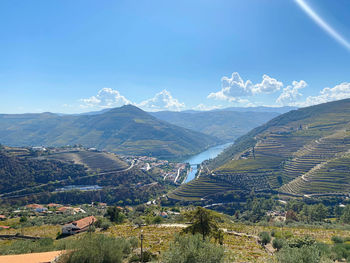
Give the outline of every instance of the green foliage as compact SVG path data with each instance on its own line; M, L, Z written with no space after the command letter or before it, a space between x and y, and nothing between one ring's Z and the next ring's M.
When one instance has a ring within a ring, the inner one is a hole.
M125 216L121 211L120 209L115 206L111 206L107 208L106 217L108 217L110 221L115 223L119 224L123 222L125 218Z
M20 222L23 223L27 222L28 220L29 219L25 216L23 216L20 218Z
M224 256L224 249L221 247L211 243L207 240L203 240L200 235L188 236L178 235L180 236L176 236L175 240L170 246L169 250L164 253L162 258L164 263L218 263L223 262Z
M263 232L259 233L260 242L264 245L268 244L269 242L270 244L271 239L270 234L267 232Z
M104 231L109 229L112 225L110 221L108 219L104 218L98 218L98 220L94 223L95 227L100 228Z
M217 231L218 229L217 222L217 216L211 211L201 207L195 207L197 208L193 211L189 212L185 215L188 220L193 224L183 230L186 233L192 233L193 235L198 233L202 235L203 240L208 236Z
M283 247L285 242L284 241L283 239L275 238L272 243L273 248L274 248L278 251Z
M52 160L41 160L26 158L21 158L8 154L4 152L0 152L0 193L4 193L27 188L27 191L21 193L28 193L35 192L34 185L47 183L50 181L67 179L69 176L74 177L87 175L85 168L81 165L70 164ZM47 191L50 186L46 186Z
M348 262L350 261L350 244L343 243L339 244L339 243L333 246L331 250L332 251L332 255L333 259L340 261L340 260L347 259L347 263Z
M342 214L341 218L340 218L343 223L350 224L350 205L347 205L344 209Z
M10 242L2 243L0 247L0 253L1 255L14 254L23 254L28 253L43 252L55 250L54 241L50 238L43 238L45 239L35 240L36 241L28 240L14 240Z
M315 205L309 205L311 206L304 205L303 209L301 212L301 216L305 221L309 222L318 221L318 222L322 221L327 217L328 213L328 209L322 204L319 204Z
M152 223L155 224L159 224L163 222L163 218L160 216L155 216L154 218L153 216Z
M295 248L300 248L304 246L312 246L316 242L314 238L310 236L307 236L303 237L295 238L288 240L288 243L289 247Z
M313 245L311 246L293 247L286 247L281 249L277 254L277 258L279 263L319 263L321 259L321 254L317 246Z
M70 245L72 246L68 248L73 251L62 256L59 262L66 263L107 263L122 263L123 257L127 255L131 252L131 247L130 242L122 238L109 237L105 235L101 234L87 234L82 237Z
M342 237L336 236L334 236L330 239L336 244L340 244L344 243L344 239Z

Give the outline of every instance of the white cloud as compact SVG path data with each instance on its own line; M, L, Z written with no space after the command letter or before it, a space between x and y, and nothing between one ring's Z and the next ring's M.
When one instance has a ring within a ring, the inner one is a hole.
M299 90L305 88L307 85L307 83L303 80L298 81L294 81L293 80L292 85L288 85L287 87L283 89L283 91L277 99L276 102L281 105L284 106L294 106L299 103L296 101L302 97L302 93L299 92Z
M80 107L85 108L91 108L95 107L100 108L105 108L120 107L127 104L131 104L131 101L130 101L120 94L119 91L111 89L112 88L104 88L99 91L97 95L89 98L79 100L84 103L80 105Z
M214 110L215 109L220 109L224 107L222 105L218 105L210 106L200 103L202 104L198 104L197 106L193 107L193 110L206 111Z
M240 97L250 96L261 93L272 93L279 90L283 87L283 83L273 78L272 78L265 74L263 75L261 83L253 84L252 81L248 80L244 82L240 76L238 72L234 72L231 77L232 78L226 77L221 78L222 85L222 89L220 91L213 93L208 94L208 98L220 100L226 100L230 102L240 102Z
M185 104L184 103L180 103L176 98L172 97L171 93L168 91L164 89L164 90L156 94L153 98L143 101L140 103L136 105L136 106L140 107L145 110L149 111L170 110L174 111L178 111L185 108Z
M320 91L319 95L317 96L310 96L306 98L305 102L300 103L299 106L306 107L304 106L309 106L318 104L343 99L350 98L350 83L346 82L344 82L332 88L327 87Z

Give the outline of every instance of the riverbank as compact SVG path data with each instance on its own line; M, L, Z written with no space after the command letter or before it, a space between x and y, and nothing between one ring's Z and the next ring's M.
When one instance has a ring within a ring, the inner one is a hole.
M233 143L226 143L224 144L223 144L211 147L206 150L183 161L185 163L189 163L191 168L184 181L184 183L187 183L194 179L195 179L198 169L198 165L199 165L204 161L206 160L215 158L217 156Z

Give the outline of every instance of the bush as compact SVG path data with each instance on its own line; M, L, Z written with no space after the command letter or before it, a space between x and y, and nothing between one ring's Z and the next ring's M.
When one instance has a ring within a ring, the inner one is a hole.
M42 252L51 251L55 249L53 240L50 238L43 238L45 239L35 240L36 241L28 240L15 240L11 242L7 243L3 243L0 247L0 253L1 255L12 254L22 254L27 253Z
M101 229L105 231L109 229L112 225L111 222L106 221L101 224Z
M171 263L185 263L189 262L194 263L200 263L204 262L209 263L218 263L223 262L224 254L224 249L221 247L211 243L207 240L203 240L203 239L200 235L196 234L197 235L177 235L174 242L170 246L169 250L164 253L162 262Z
M28 220L29 219L25 216L23 216L20 218L20 222L23 223L27 222Z
M138 243L139 241L137 237L130 237L129 239L128 237L128 242L129 242L132 249L134 249L138 247Z
M131 250L130 243L126 240L122 238L115 238L106 236L102 234L87 234L70 245L72 246L67 248L73 252L65 254L61 257L59 262L66 263L83 263L81 262L98 263L102 262L107 263L122 263L123 257L129 254Z
M344 243L344 239L341 237L337 236L333 236L332 239L332 240L335 244L339 244Z
M340 244L338 243L337 245L336 243L332 249L333 258L340 261L341 260L345 258L349 260L346 262L349 262L350 256L350 245L348 244Z
M263 232L259 233L259 235L260 241L262 245L266 245L266 244L270 243L271 239L270 234L267 232Z
M275 237L276 231L277 233L276 229L272 229L270 233L271 236L274 237Z
M156 216L152 219L152 223L155 224L159 224L163 222L163 218L160 216Z
M277 258L279 263L319 263L321 259L321 254L317 247L314 245L310 246L304 246L300 248L296 247L286 247L281 249L277 254Z
M275 238L272 243L273 248L274 248L278 251L282 248L284 244L284 240L283 239Z

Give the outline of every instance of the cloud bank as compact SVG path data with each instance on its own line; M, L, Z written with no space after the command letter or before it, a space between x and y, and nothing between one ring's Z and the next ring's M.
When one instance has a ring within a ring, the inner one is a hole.
M176 98L172 97L171 93L168 91L164 89L164 90L158 93L152 98L141 102L141 103L135 105L145 110L150 111L170 110L174 111L178 111L185 108L185 104L178 101Z
M245 97L263 93L267 94L275 92L279 90L283 87L283 83L265 74L264 74L260 83L254 84L250 80L244 81L240 76L238 72L234 72L230 78L225 76L221 79L222 89L219 91L214 93L210 93L207 98L211 99L222 100L226 100L230 102L242 102L241 97Z
M350 98L350 83L346 82L345 82L330 88L328 87L321 90L318 96L308 96L304 102L299 103L299 107L300 106L304 107L332 101Z
M302 97L302 93L299 92L299 90L304 88L307 87L307 83L305 81L301 80L299 82L297 81L293 81L292 84L283 89L283 91L277 99L276 101L279 105L286 106L296 106L298 100Z
M127 99L119 93L119 91L111 89L112 88L104 88L99 91L97 95L89 98L79 100L83 103L80 106L83 108L105 108L120 107L127 104L132 104L132 102Z
M132 102L122 95L118 92L120 91L109 88L103 88L94 96L88 97L90 98L80 99L81 104L80 107L85 109L89 108L100 109L118 107L129 104L132 104L143 109L147 111L156 111L165 110L178 111L185 108L185 104L180 102L172 96L170 92L164 89L164 90L158 93L152 98L143 101L139 103Z

